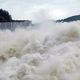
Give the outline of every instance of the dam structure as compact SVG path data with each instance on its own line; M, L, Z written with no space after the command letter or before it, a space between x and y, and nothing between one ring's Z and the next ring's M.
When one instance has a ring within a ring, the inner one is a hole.
M0 29L4 30L7 29L12 30L16 30L14 29L18 27L21 28L23 27L24 28L26 28L26 27L31 25L31 21L27 20L14 20L10 22L0 22Z

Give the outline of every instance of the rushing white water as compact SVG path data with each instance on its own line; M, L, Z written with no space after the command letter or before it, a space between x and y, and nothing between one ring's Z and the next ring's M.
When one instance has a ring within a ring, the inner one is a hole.
M8 30L3 30L5 31L0 30L0 80L80 80L80 23L78 20L77 22L65 23L58 23L46 22L36 26L36 27L31 28L27 29L17 29L13 32L12 32Z

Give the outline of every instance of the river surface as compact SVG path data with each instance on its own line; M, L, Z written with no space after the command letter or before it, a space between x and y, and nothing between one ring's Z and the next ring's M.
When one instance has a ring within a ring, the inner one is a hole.
M49 22L47 21L33 27L34 26L25 29L23 28L16 28L15 31L5 30L0 30L0 80L80 80L80 23L79 21L75 22L67 23L59 23Z

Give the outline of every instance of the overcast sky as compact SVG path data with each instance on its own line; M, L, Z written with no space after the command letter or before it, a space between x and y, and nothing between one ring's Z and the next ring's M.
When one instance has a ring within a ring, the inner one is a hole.
M0 0L0 8L4 9L9 11L9 12L12 16L13 19L27 19L42 18L55 19L59 19L64 18L69 16L74 15L80 14L80 0Z

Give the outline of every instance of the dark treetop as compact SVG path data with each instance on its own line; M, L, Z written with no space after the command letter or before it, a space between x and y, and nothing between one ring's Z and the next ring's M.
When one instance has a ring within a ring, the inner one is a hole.
M8 22L12 21L12 18L8 11L1 9L0 10L0 22Z

